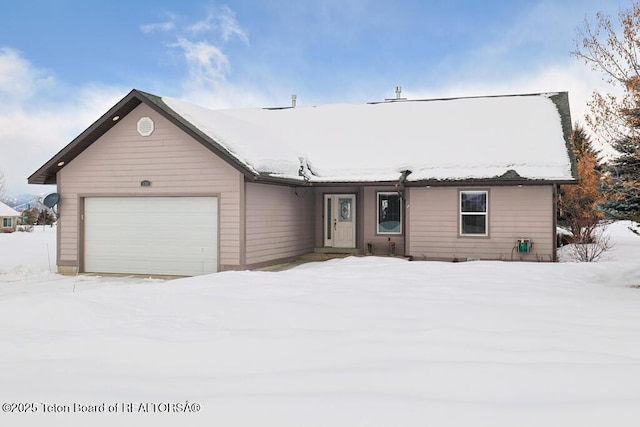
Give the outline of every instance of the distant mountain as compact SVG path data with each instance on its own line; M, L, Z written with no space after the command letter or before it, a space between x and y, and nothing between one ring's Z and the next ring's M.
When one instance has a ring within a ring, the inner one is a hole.
M43 194L22 194L12 197L8 197L5 202L8 205L18 211L21 211L35 207L41 210L44 206L42 203L42 201L47 194L41 193Z

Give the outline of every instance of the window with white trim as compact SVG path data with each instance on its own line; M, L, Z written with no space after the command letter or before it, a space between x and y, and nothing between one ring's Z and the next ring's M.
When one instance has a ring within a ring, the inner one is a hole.
M402 233L402 200L400 194L397 192L379 192L377 195L377 234L398 234Z
M460 191L460 235L467 236L488 236L488 191Z
M8 228L12 227L12 218L5 218L7 217L3 218L3 225L2 223L3 228Z

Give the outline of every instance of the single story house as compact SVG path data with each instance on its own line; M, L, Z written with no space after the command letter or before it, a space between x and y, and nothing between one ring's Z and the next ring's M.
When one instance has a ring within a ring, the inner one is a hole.
M213 110L178 100L133 90L28 178L29 184L56 184L59 195L57 266L60 273L90 272L171 275L195 275L227 270L252 269L283 262L314 251L405 256L415 260L504 260L555 261L556 202L558 185L576 183L575 161L568 146L571 124L567 92L425 100L396 99L370 103Z
M10 233L16 231L17 224L21 214L2 202L0 202L0 233Z

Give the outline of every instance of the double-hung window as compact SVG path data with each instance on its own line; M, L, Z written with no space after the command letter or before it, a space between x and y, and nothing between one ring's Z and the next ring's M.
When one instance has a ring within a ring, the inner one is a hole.
M12 218L9 218L5 217L4 219L3 217L3 222L2 227L4 228L8 228L12 227Z
M399 192L379 192L377 195L377 234L402 234L402 201Z
M463 236L488 236L488 191L460 191L460 213L460 234Z

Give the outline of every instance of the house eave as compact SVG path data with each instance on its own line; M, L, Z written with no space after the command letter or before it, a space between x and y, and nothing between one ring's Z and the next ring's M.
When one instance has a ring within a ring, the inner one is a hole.
M346 180L341 181L323 180L317 180L307 181L299 179L276 177L265 174L245 178L247 182L252 182L277 185L319 187L358 187L389 186L420 187L431 186L435 187L468 186L528 186L551 185L573 185L579 182L574 179L509 179L499 178L459 179L437 180L432 179L428 180L410 181L376 181L372 180L368 181Z
M394 186L398 184L398 181L356 181L358 180L348 181L314 180L310 181L300 179L277 177L263 174L246 178L245 181L249 182L253 182L266 184L283 185L301 187L344 187L377 186Z
M502 179L489 178L485 179L462 179L440 180L430 180L410 181L403 183L407 187L411 187L440 186L444 187L459 186L528 186L551 185L570 185L577 184L576 179L560 179L556 180L542 179Z
M29 184L57 184L57 172L62 169L99 138L118 123L119 119L113 120L117 115L120 119L125 116L142 103L136 90L133 90L128 94L84 131L63 148L35 172L27 178Z
M245 182L254 182L259 183L279 185L292 186L312 186L313 184L307 181L300 179L289 178L272 176L267 174L259 174L257 175L245 176Z

